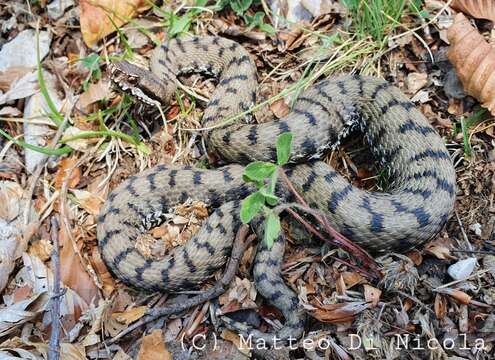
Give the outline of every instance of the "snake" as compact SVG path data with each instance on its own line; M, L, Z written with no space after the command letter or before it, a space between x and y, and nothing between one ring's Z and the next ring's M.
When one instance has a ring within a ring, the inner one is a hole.
M155 48L151 54L150 71L125 61L112 63L109 68L110 75L116 86L145 104L167 106L174 98L181 75L198 72L214 77L217 84L204 110L202 119L203 135L210 151L216 153L225 164L219 168L204 169L180 165L158 165L126 179L111 192L102 207L97 222L97 235L100 252L110 271L126 284L147 291L176 292L196 288L224 265L229 258L236 232L241 223L239 214L242 200L257 189L243 179L245 166L254 161L276 161L278 135L289 132L293 135L289 163L283 167L289 181L310 207L322 212L337 231L371 253L384 254L412 249L435 237L447 221L454 206L456 189L455 169L443 140L422 113L399 89L383 79L355 74L328 77L300 91L288 116L256 124L251 117L237 114L248 114L257 101L257 69L251 54L237 42L218 36L196 36L185 39L174 38ZM252 272L257 290L268 302L279 309L284 317L283 327L268 334L226 316L221 317L226 325L242 334L264 339L268 343L273 343L274 335L278 339L299 338L304 332L306 316L299 303L297 294L285 284L280 270L285 248L285 239L282 233L270 247L264 240L258 243ZM184 245L174 248L162 259L147 258L136 247L136 239L143 233L162 221L164 215L190 198L207 203L210 214L197 233ZM355 130L361 133L373 157L387 173L389 184L385 191L368 191L355 186L322 159ZM294 194L280 180L276 186L276 195L288 202L294 201ZM263 217L256 217L251 224L258 236L263 239Z

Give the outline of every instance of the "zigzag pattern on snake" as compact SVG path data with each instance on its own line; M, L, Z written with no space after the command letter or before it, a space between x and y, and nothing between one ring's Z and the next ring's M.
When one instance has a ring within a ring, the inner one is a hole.
M434 237L446 222L454 204L455 192L455 173L450 157L442 140L421 113L398 89L381 79L361 76L343 76L324 80L302 92L290 114L284 118L260 124L238 122L214 129L205 134L209 148L219 154L222 159L233 164L214 170L201 170L188 167L160 165L129 178L112 191L102 209L98 220L97 233L102 256L113 273L126 283L142 289L172 292L197 286L224 264L228 258L235 233L240 224L239 215L240 200L255 189L242 180L243 165L253 160L274 161L277 135L290 131L293 135L292 163L286 170L290 180L310 205L326 213L332 226L368 251L383 252L410 249ZM153 52L150 72L127 63L116 63L112 68L112 76L119 87L135 95L144 102L168 102L174 95L179 74L190 72L205 72L218 78L218 84L204 112L203 126L217 125L229 117L250 108L256 101L257 76L255 64L247 51L234 41L218 37L196 37L186 40L174 39ZM184 246L176 248L162 260L157 261L146 257L135 248L135 240L141 232L171 208L190 198L206 202L212 210L210 217L197 234ZM391 183L386 193L369 192L355 187L328 165L318 159L325 151L339 143L352 127L360 127L374 155L388 171ZM269 250L263 242L259 243L253 272L258 291L282 312L285 318L284 328L278 332L278 338L299 337L304 330L304 314L298 306L297 296L282 280L280 269L285 244L282 235ZM226 318L227 325L241 332L264 338L269 342L272 337ZM282 185L277 185L277 194L287 201L291 200L289 193ZM253 228L261 235L262 229L257 218Z

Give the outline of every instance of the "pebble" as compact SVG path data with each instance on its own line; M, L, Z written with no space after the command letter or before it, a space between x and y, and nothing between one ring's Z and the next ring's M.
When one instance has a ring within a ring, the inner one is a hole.
M461 280L466 278L471 275L476 265L477 259L473 257L461 260L453 264L449 267L447 271L450 276L455 280Z

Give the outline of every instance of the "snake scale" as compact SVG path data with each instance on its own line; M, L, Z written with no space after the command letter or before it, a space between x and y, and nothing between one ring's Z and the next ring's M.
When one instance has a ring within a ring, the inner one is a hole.
M293 133L292 164L285 167L288 177L309 205L326 213L332 225L340 232L370 252L386 252L410 249L434 237L446 222L454 204L455 194L455 172L448 152L442 140L419 110L398 89L381 79L355 75L326 79L303 91L287 117L260 124L237 122L217 127L205 133L208 146L230 165L211 170L197 169L189 167L160 165L128 178L112 191L102 208L98 221L97 234L103 259L114 274L126 283L141 289L172 292L197 286L225 263L229 256L235 234L240 224L239 213L240 201L253 191L253 187L242 180L243 165L253 160L274 161L276 154L275 144L278 135L289 131ZM202 121L205 128L220 124L226 119L249 108L256 103L257 76L256 67L248 52L236 42L220 37L196 37L185 40L174 39L153 50L150 72L126 62L115 63L111 68L111 77L118 86L146 103L166 103L174 96L179 74L202 71L217 78L218 83L204 112ZM135 248L136 239L142 232L156 224L164 213L190 198L203 201L211 208L211 215L195 236L183 246L176 248L162 260L148 259ZM299 338L304 330L305 315L299 307L297 295L284 284L280 271L285 243L281 235L270 249L262 241L258 246L253 273L257 289L268 301L281 310L285 318L284 327L277 332L278 339ZM390 185L385 193L369 192L355 187L319 158L330 148L334 147L353 128L359 128L375 156L389 173ZM264 338L269 344L274 337L224 317L224 323L242 333ZM292 200L288 190L278 183L277 194L288 201ZM253 226L258 234L262 235L261 219L256 219Z

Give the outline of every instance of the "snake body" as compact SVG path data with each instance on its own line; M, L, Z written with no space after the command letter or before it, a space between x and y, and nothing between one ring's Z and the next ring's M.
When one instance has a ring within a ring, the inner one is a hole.
M243 181L244 164L254 160L273 161L276 156L275 146L278 135L289 131L293 134L292 165L286 167L287 176L309 205L326 213L332 226L359 245L372 252L386 252L410 249L434 237L446 222L454 204L455 192L455 172L448 152L442 140L419 110L397 89L384 80L361 76L342 76L324 80L301 92L289 116L261 124L236 122L213 129L206 134L208 145L231 165L212 170L160 165L127 179L112 191L102 208L98 221L97 232L101 253L108 266L121 280L138 288L172 292L196 286L214 273L228 259L235 233L240 224L239 213L240 201L255 189ZM205 127L221 124L225 119L250 108L256 101L256 67L248 52L236 42L218 37L197 37L186 40L174 39L154 50L151 65L151 73L126 63L117 63L112 69L112 77L122 89L129 91L145 102L168 102L175 92L178 74L190 72L206 72L218 78L218 84L204 112L203 123ZM176 248L162 260L148 259L134 247L137 236L164 213L189 198L205 201L213 211L201 229L186 245ZM335 146L354 127L359 127L370 146L373 154L387 169L391 183L386 193L369 192L355 187L328 165L318 159L331 147ZM255 258L254 279L259 292L282 311L286 325L278 333L279 338L299 337L304 329L304 316L298 305L297 295L283 283L280 270L285 244L281 236L270 249L261 241ZM267 338L264 334L227 319L226 323L239 331ZM276 193L290 202L290 192L279 183ZM259 234L263 231L258 218L253 225Z

